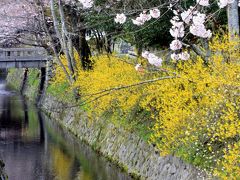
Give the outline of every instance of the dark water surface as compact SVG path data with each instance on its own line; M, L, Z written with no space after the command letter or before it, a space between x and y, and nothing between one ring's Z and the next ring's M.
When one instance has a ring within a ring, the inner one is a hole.
M28 103L20 96L13 92L6 90L4 80L0 80L0 159L4 160L6 173L8 174L10 180L73 180L77 179L82 180L130 180L131 178L114 165L102 158L83 143L79 143L77 139L65 131L39 111L32 105Z

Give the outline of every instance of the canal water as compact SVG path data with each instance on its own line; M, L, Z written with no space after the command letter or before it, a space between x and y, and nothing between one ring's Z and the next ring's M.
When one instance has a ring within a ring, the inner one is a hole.
M7 89L4 80L0 80L0 158L5 162L5 170L10 180L82 180L129 180L131 179L127 174L122 172L119 168L109 162L105 159L101 157L88 146L80 142L73 136L57 125L55 122L48 118L31 104L29 103L22 97L16 93Z

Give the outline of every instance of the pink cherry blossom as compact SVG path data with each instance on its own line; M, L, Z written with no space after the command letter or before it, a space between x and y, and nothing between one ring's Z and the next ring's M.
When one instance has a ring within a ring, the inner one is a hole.
M170 49L174 51L178 50L182 48L182 42L179 40L176 39L172 41L170 45Z
M203 25L194 25L194 24L190 26L190 33L191 33L196 36L204 38L211 38L212 36L212 34L210 30L206 30L205 26Z
M179 54L173 53L171 55L171 59L174 60L179 60L180 58Z
M210 4L209 5L209 0L197 0L197 3L202 6L209 6Z
M185 33L184 28L184 26L182 26L179 28L173 26L170 30L170 34L175 38L180 38L184 37Z
M140 14L135 20L133 18L132 20L133 24L140 26L145 24L144 23L150 20L151 19L151 15L150 14L146 14L146 12L144 12Z
M194 15L193 16L192 21L193 19L193 23L190 27L190 33L196 36L204 38L211 38L212 34L210 30L207 30L204 24L205 22L206 15L199 12Z
M193 13L191 9L188 9L188 10L181 13L181 17L183 21L187 24L189 24L192 19L193 15Z
M218 2L218 6L221 8L223 8L230 4L231 4L235 1L233 0L221 0Z
M145 51L142 53L142 57L146 59L148 59L149 53L149 51Z
M193 16L193 23L197 25L200 24L204 24L205 22L206 15L198 12L197 14Z
M133 24L138 25L136 26L140 26L144 24L145 22L139 17L138 17L134 20L133 18L132 20Z
M149 63L153 65L158 67L162 65L162 59L158 57L152 53L150 53L148 57L148 59Z
M188 52L184 51L186 52L181 52L183 53L179 54L180 59L183 60L189 60L190 56Z
M115 20L116 23L118 23L122 24L126 22L127 16L126 18L125 14L121 13L123 14L117 14L114 20Z
M22 0L16 3L16 1L14 0L1 0L0 3L0 32L2 36L6 35L7 34L11 34L15 32L19 29L22 29L26 27L34 18L36 16L37 16L35 9L36 10L31 0Z
M180 18L173 18L171 21L171 22L173 25L171 29L170 30L170 34L175 38L180 38L184 37L185 32L184 29L184 24L185 23L181 22L176 21Z
M155 66L158 67L162 66L162 59L157 56L154 54L147 51L146 51L142 53L142 57L146 58L150 64Z
M160 17L160 10L155 8L155 9L150 10L150 13L151 17L156 19Z

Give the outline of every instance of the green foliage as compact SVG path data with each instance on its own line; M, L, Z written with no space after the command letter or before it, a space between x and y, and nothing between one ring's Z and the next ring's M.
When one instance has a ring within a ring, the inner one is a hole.
M40 74L39 70L34 69L30 69L28 73L28 84L31 86L38 87L40 79L39 74L40 76Z
M38 95L40 80L40 71L37 69L29 69L28 72L27 80L27 84L26 84L27 86L25 90L27 90L23 93L26 94L27 94L27 95L30 99L35 100Z
M54 96L59 96L57 97L63 98L67 96L67 95L71 93L67 92L69 91L69 84L67 82L63 82L61 83L60 83L56 85L49 85L47 89L47 92Z
M92 12L88 13L88 16L84 17L85 22L91 27L89 30L97 30L100 32L106 32L106 34L111 34L111 38L114 40L118 38L121 38L135 46L139 48L145 47L158 48L168 47L172 39L169 32L170 27L172 26L169 20L171 19L173 15L171 11L166 7L161 7L161 18L153 20L147 22L142 26L137 26L133 24L131 19L135 19L143 9L147 9L158 6L165 3L165 1L160 2L156 0L151 1L139 0L139 1L117 2L119 3L111 4L111 8L103 8L98 12ZM225 27L227 23L227 19L226 10L219 10L219 8L216 1L211 5L211 8L206 9L208 14L215 13L208 22L209 29L217 29L220 27ZM116 24L114 20L116 13L125 13L128 17L127 21L124 25ZM191 0L185 0L181 1L181 5L186 9L196 4ZM99 6L109 6L108 2L104 0L99 0L94 3ZM196 38L189 38L194 41ZM123 9L121 8L126 7Z

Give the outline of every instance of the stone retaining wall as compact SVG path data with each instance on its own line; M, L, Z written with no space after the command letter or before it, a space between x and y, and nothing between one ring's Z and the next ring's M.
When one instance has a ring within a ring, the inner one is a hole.
M121 166L129 173L141 179L158 180L187 180L206 179L202 172L190 165L185 163L178 158L170 156L162 157L156 152L153 146L147 143L135 134L120 128L117 128L112 124L104 120L98 119L91 121L89 121L86 114L78 108L67 108L68 105L57 101L57 99L48 95L43 98L41 103L43 108L50 117L56 120L71 131L78 137L93 147L103 155Z

